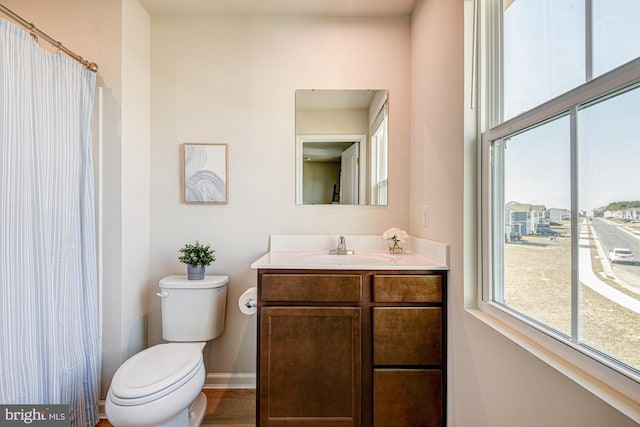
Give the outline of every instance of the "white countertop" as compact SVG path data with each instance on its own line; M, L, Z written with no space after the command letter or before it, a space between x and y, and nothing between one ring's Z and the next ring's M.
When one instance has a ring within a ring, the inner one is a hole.
M328 255L329 250L335 249L339 236L315 235L273 235L270 241L270 251L250 265L254 269L313 269L360 270L448 270L448 245L414 237L410 237L402 245L405 250L401 253L395 254L390 254L387 249L387 242L380 236L345 236L347 248L354 251L354 255Z

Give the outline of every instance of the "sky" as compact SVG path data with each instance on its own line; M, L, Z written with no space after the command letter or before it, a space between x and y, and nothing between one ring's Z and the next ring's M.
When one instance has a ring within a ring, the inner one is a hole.
M505 115L507 119L585 82L585 0L516 0L505 12L505 66L504 70L505 104ZM579 183L579 209L588 210L604 206L614 201L640 200L640 88L581 110L578 117ZM570 205L569 119L564 117L514 137L507 143L505 173L505 202L516 201L568 209ZM593 73L595 77L640 56L640 26L637 21L640 11L640 0L593 0Z

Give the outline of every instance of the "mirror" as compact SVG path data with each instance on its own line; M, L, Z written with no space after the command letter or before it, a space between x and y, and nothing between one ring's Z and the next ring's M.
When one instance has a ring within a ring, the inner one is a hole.
M296 149L296 204L332 204L387 205L388 100L388 90L297 90L295 96Z

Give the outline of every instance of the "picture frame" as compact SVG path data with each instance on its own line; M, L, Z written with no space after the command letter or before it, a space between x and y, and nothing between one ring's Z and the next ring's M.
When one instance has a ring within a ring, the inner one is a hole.
M182 143L182 202L188 204L228 204L228 145L224 143L189 143Z

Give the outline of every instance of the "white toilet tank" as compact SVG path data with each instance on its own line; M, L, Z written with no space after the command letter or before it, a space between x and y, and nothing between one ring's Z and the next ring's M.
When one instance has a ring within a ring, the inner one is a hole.
M216 275L205 276L204 280L189 280L184 276L175 275L164 278L159 282L162 314L162 335L164 340L171 342L195 342L208 341L217 337L223 332L225 319L228 276Z

